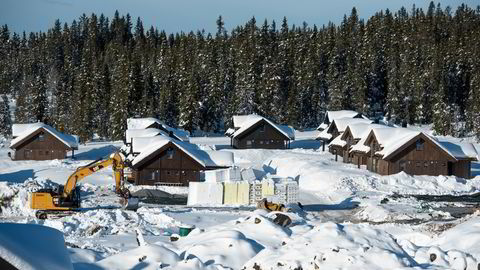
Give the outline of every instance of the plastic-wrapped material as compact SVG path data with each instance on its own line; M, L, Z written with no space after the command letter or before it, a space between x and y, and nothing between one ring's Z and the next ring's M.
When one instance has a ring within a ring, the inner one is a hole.
M200 204L211 205L221 205L223 202L223 185L220 183L195 182L194 182L189 183L188 205L196 205Z

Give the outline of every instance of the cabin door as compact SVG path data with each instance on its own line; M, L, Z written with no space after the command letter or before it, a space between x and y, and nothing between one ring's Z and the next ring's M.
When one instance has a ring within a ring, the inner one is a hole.
M448 173L449 177L451 175L453 175L453 164L452 162L448 162L447 165Z
M24 151L24 159L28 159L26 160L32 159L32 150L26 149Z

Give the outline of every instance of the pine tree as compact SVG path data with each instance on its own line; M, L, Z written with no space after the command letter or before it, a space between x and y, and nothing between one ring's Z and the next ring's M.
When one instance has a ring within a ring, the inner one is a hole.
M12 124L10 111L9 102L7 95L3 94L0 103L0 134L6 137L10 135L11 133L11 128Z

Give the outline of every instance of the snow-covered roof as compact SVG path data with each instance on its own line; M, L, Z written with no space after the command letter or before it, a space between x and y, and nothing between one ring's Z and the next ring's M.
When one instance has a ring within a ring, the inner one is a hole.
M238 130L235 131L231 136L236 137L240 135L259 122L263 120L276 129L281 133L287 137L293 140L295 137L295 132L293 128L289 126L283 125L279 125L274 123L268 119L260 116L258 115L252 114L250 115L234 116L234 126L237 124L241 123Z
M159 135L169 136L165 132L159 129L153 128L149 128L147 129L128 129L125 131L126 135L126 143L130 143L132 138L137 137L153 137Z
M148 145L144 145L141 150L140 154L133 159L132 164L134 166L138 164L144 160L149 158L153 153L170 143L173 144L200 164L205 167L228 167L233 165L234 163L233 153L226 151L205 151L198 148L198 146L189 143L171 139L171 138L164 136L157 136L150 138L138 138L139 140L146 139L150 139ZM135 146L137 138L133 139L133 146Z
M226 136L231 136L235 131L236 130L232 128L228 128L225 133Z
M358 116L359 114L364 119L368 119L368 118L355 111L351 110L339 110L337 111L327 111L325 117L326 118L328 118L328 123L323 122L317 129L319 130L326 129L328 124L332 123L334 120L338 119L347 118L351 119Z
M447 141L443 141L437 140L440 145L441 145L443 149L452 154L457 159L467 159L480 160L480 154L476 149L472 143L456 143Z
M16 147L15 146L24 140L32 134L36 132L40 129L43 129L44 131L49 133L55 137L63 143L69 147L73 149L78 149L78 138L77 136L65 134L57 131L57 130L50 126L40 122L36 123L30 124L12 124L12 134L14 129L16 133L16 138L11 141L10 148Z
M59 270L64 270L73 269L69 253L66 248L63 233L53 228L46 226L34 224L4 223L0 223L0 258L6 261L17 269Z
M324 123L322 123L322 125L321 123L317 129L318 130L323 130L327 128L328 126L328 124Z
M337 111L327 111L327 115L330 122L331 122L334 120L342 118L351 118L355 117L361 113L351 110L339 110Z
M372 121L367 119L359 118L340 118L342 119L337 119L330 123L330 125L325 129L321 131L317 137L317 139L326 140L330 140L332 137L331 131L331 127L335 126L337 129L339 133L343 133L349 124L350 125L360 123L368 124L372 123Z
M344 147L346 145L346 141L342 139L342 135L339 135L330 142L329 146L335 146Z
M355 140L356 139L361 139L354 145L352 145L350 152L360 152L367 153L370 151L370 147L366 145L365 146L365 142L372 129L394 128L389 126L376 124L356 123L357 124L352 124L348 126L348 128L352 134Z
M374 122L368 119L358 118L339 118L341 119L336 119L329 125L333 125L334 122L339 133L343 133L347 127L349 125L361 123L368 124L370 124Z
M261 118L261 116L254 114L249 114L247 115L234 115L233 118L233 124L235 129L240 128L243 126L244 122L254 119L259 118Z
M318 135L316 139L327 140L327 141L331 139L332 138L332 134L328 133L328 129L325 129L321 131Z
M162 121L159 120L155 118L149 117L147 118L128 118L127 121L127 129L145 129L152 125L153 124L157 123L158 124L164 129L168 132L172 132L175 137L182 141L188 141L189 136L189 132L181 129L177 129L169 126Z
M405 128L389 128L383 127L371 129L382 149L374 154L382 155L383 159L387 159L412 140L418 136L422 136L445 151L449 155L456 160L467 159L471 159L478 160L479 157L477 152L472 143L457 143L445 141L441 141L425 132L412 130ZM357 144L352 147L351 151L355 151L366 152L370 151L370 147L365 145L367 139L369 134L366 134Z

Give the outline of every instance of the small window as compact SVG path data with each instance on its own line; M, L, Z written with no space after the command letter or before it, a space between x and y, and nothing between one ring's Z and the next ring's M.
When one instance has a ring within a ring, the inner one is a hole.
M260 139L259 144L263 144L263 141L261 140Z
M427 161L424 162L424 167L428 167L429 162Z
M149 175L149 180L155 180L155 173L153 170Z
M40 134L38 138L40 142L41 141L44 141L45 139L44 134Z
M421 165L421 164L418 160L416 163L416 167L420 167Z
M167 159L173 159L174 153L174 149L170 148L167 150Z
M251 146L252 145L252 141L251 140L247 140L246 142L247 146Z
M421 151L424 150L424 140L422 139L420 139L416 141L416 149L417 151Z
M267 140L266 139L265 144L269 144L269 140Z
M265 125L261 125L259 128L260 133L261 132L264 132L265 130Z

